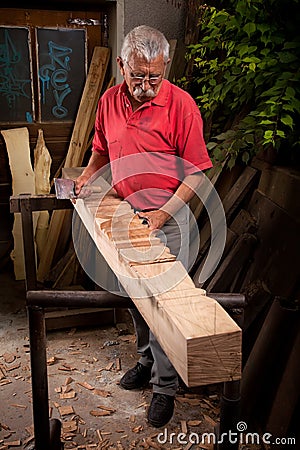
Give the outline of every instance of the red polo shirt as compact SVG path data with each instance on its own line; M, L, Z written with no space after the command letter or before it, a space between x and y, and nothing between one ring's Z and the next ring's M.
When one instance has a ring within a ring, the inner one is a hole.
M109 156L111 167L113 185L120 197L128 200L138 210L157 209L164 205L173 194L187 175L213 167L203 138L203 128L202 119L198 108L192 97L185 91L164 79L157 97L142 104L134 113L126 93L127 88L125 83L113 87L106 91L99 101L95 125L95 133L93 143L93 151Z

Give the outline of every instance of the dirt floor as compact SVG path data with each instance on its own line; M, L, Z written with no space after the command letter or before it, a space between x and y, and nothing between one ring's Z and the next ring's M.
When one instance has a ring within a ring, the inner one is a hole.
M164 428L158 430L149 426L146 420L147 408L151 399L151 386L142 391L125 391L119 385L119 380L128 368L134 366L137 360L132 324L129 320L127 332L113 324L103 327L61 329L47 333L48 346L47 351L50 417L62 420L62 439L65 449L185 449L213 449L212 445L202 440L203 433L213 433L215 426L219 419L219 408L222 385L213 385L195 389L187 389L183 384L177 394L175 412L171 422ZM34 449L32 415L30 357L24 283L20 281L16 282L11 273L0 274L1 292L0 337L0 450L11 448ZM242 449L260 447L243 446Z

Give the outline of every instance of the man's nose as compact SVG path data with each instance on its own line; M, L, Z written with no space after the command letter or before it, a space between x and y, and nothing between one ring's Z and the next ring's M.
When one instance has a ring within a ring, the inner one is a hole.
M147 90L150 86L151 87L150 83L148 79L144 79L142 82L142 86L143 90ZM146 86L146 82L147 84L147 89Z

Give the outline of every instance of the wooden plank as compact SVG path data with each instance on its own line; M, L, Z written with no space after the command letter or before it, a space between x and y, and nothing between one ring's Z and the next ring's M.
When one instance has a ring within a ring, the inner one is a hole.
M95 47L93 55L78 111L65 163L65 167L70 167L81 166L82 164L93 123L92 117L95 117L97 105L101 92L110 56L110 49L102 47ZM37 277L39 281L43 282L47 273L51 269L56 249L58 245L59 239L62 240L62 232L64 223L70 215L70 211L54 211L51 217L48 233L48 237L43 255L38 266ZM69 237L68 233L64 238L61 246L63 247Z
M239 379L241 375L241 330L225 311L215 300L205 296L202 291L196 288L192 280L180 262L176 260L160 262L159 258L146 264L130 264L130 258L126 248L118 249L114 242L108 238L107 227L102 228L107 219L101 218L101 205L99 208L96 219L94 214L95 202L92 198L84 199L77 200L75 208L81 219L98 248L143 316L181 377L187 386L197 386L205 384ZM158 255L164 248L163 243L157 243ZM128 216L128 225L134 216L134 210ZM135 238L127 240L134 246ZM109 194L105 201L109 202Z
M294 200L293 192L300 192L300 177L299 170L288 167L271 167L265 169L262 171L258 188L263 194L279 206L287 211L287 213L297 221L300 222L300 209L299 202Z
M88 140L94 124L92 117L95 117L98 102L101 92L110 56L110 49L105 47L95 47L89 70L78 111L68 151L65 163L65 167L74 167L79 166L82 164L85 153Z
M243 233L237 240L235 244L222 263L209 283L207 287L207 292L236 292L231 287L236 278L245 267L244 266L249 260L257 242L257 238L253 235L249 233Z
M259 243L253 256L253 260L244 282L244 286L257 279L264 281L271 292L283 297L288 297L292 295L299 282L300 251L299 230L299 223L294 220L287 212L256 189L253 195L247 209L257 222L257 235Z
M169 79L170 74L176 49L177 45L177 41L176 39L172 39L169 41L170 47L169 53L170 61L166 68L165 77L167 79Z
M247 197L253 190L255 186L258 181L258 172L254 169L250 167L246 167L242 173L223 200L223 206L226 217L226 220L228 224L232 221L234 214L239 206L240 208ZM204 225L200 231L200 239L201 247L200 245L199 255L202 256L206 253L210 242L211 230L210 223L208 220ZM216 223L215 225L216 229L217 227ZM213 212L211 210L211 215Z
M36 146L34 152L34 163L35 185L35 193L39 195L45 195L49 194L51 189L50 182L50 172L52 160L49 152L44 141L43 130L39 128ZM35 239L37 246L37 256L40 258L46 243L49 224L49 211L41 211L38 215L36 228Z
M30 154L29 137L29 133L26 127L4 130L0 131L4 138L6 144L12 178L12 191L13 195L26 194L35 194L35 177L31 163ZM14 266L14 272L16 280L21 280L25 279L25 271L23 245L21 217L19 212L14 215L14 223L12 232L14 240L14 248L11 254ZM34 215L34 221L36 226L36 215Z

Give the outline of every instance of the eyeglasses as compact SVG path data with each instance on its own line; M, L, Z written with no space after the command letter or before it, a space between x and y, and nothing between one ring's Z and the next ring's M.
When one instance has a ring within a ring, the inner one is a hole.
M163 77L163 74L157 75L149 75L149 77L148 77L144 75L136 75L131 67L127 61L124 61L127 65L131 71L131 72L129 75L132 81L138 84L142 84L143 82L148 81L150 85L155 85L159 84Z

